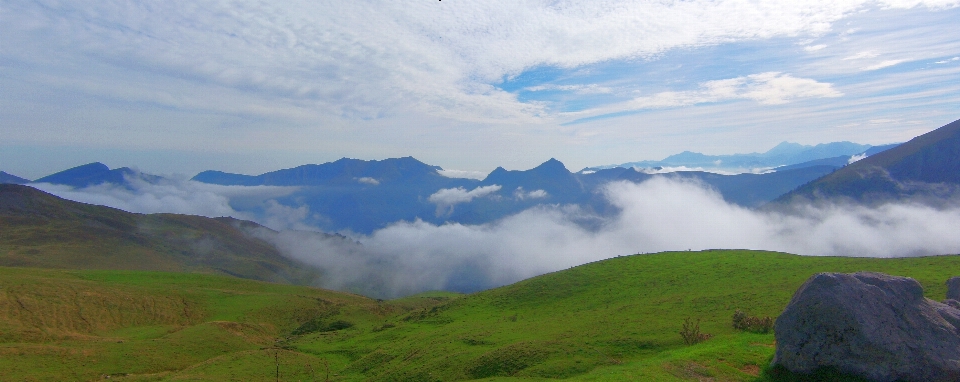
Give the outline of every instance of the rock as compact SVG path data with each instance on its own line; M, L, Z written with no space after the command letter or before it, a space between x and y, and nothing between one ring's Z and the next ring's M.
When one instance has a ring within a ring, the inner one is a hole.
M824 367L835 367L838 371L881 382L906 381L959 381L960 374L960 310L923 297L923 290L919 283L911 278L891 276L878 273L821 273L811 277L800 287L776 322L774 328L777 346L773 363L781 365L792 372L808 374Z
M946 298L949 299L960 301L960 277L952 277L946 282L947 288Z

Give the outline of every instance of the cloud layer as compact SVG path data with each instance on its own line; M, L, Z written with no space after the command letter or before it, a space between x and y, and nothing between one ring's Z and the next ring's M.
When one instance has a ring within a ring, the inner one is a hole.
M290 256L329 270L328 287L349 289L386 296L395 296L435 289L470 291L502 285L537 275L615 256L673 250L698 250L720 248L772 250L811 256L850 256L893 257L960 253L960 238L950 233L960 222L960 209L940 210L919 205L891 204L875 209L849 205L804 206L789 214L751 210L728 204L717 194L698 185L661 178L655 178L640 184L616 183L608 185L606 195L621 211L618 215L604 218L587 214L573 206L544 206L533 208L491 224L479 225L446 224L438 226L423 222L399 222L368 236L353 237L361 244L302 233L284 233L273 239ZM592 229L578 223L586 219L603 221Z
M801 208L790 214L753 211L725 203L718 194L691 183L656 178L640 184L614 183L607 187L606 196L622 211L614 217L591 216L572 206L537 207L486 225L447 224L438 226L420 221L396 223L369 236L355 237L363 246L353 245L351 241L334 241L304 233L283 233L274 240L290 256L326 268L331 276L326 286L338 288L367 288L391 296L432 289L474 290L508 283L539 274L618 255L674 250L721 248L766 249L806 255L862 256L889 257L960 253L960 239L949 231L960 224L960 209L939 210L919 205L891 204L872 209L856 206L833 205ZM229 206L229 199L278 196L290 190L261 187L209 187L187 182L157 186L141 184L135 192L125 188L100 186L76 190L41 185L42 189L76 200L105 204L137 212L176 212L214 216L231 215L244 218ZM305 207L286 207L271 201L261 222L275 228L309 229L302 222L309 212ZM449 192L450 202L465 201L494 189ZM586 228L577 223L586 219L601 220L601 224Z
M620 182L608 184L604 196L621 211L611 216L599 216L570 205L541 205L492 223L480 225L449 224L435 225L421 221L397 222L369 235L352 235L349 239L310 232L310 210L305 206L283 206L272 199L291 192L291 188L214 186L185 181L156 185L140 183L130 187L96 186L78 190L43 184L34 186L62 197L83 202L103 204L136 212L170 212L254 219L281 232L277 234L265 231L254 233L274 243L288 256L326 269L324 286L389 297L436 289L471 291L502 285L544 273L614 256L674 250L697 250L718 248L771 250L811 256L848 256L895 257L960 253L960 238L952 230L960 224L960 208L939 209L910 203L888 204L875 208L837 204L796 206L789 212L755 211L726 203L719 194L698 184L658 177L639 184ZM493 188L449 191L451 203L490 193ZM250 214L236 211L231 205L258 205L262 213Z

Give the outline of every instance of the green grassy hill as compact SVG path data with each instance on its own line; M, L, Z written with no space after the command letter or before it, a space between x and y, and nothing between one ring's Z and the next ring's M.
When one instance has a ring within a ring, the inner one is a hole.
M111 373L115 380L275 380L279 369L282 381L365 380L539 380L563 378L597 381L642 380L791 381L799 378L767 370L775 348L773 334L741 332L730 327L732 314L738 308L754 316L777 316L803 281L819 271L875 271L917 278L930 298L942 300L947 279L960 273L960 256L889 259L810 257L759 251L719 251L676 252L613 258L529 279L512 285L465 296L436 292L387 302L342 293L203 275L116 271L64 271L0 268L0 332L6 333L0 346L0 370L13 370L11 380L90 380ZM700 320L700 329L713 337L693 346L685 345L678 333L686 319Z
M27 186L0 184L0 266L76 269L107 269L150 270L222 274L265 281L299 284L314 284L319 276L317 270L283 256L277 249L265 241L249 236L238 228L240 224L257 225L253 223L229 218L213 219L199 216L168 214L135 214L112 208L68 201Z

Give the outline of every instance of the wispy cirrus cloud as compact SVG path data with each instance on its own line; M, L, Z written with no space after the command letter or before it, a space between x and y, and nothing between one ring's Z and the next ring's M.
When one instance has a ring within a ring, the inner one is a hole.
M626 102L597 110L588 110L571 115L588 114L600 116L610 112L690 106L699 104L741 100L754 101L762 105L778 105L805 98L835 98L844 95L830 84L811 79L795 77L791 75L777 72L766 72L728 79L707 81L699 85L698 89L686 91L669 91L638 97Z

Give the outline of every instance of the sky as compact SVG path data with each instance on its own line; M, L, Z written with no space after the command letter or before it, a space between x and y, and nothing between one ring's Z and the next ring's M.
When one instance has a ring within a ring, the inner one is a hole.
M574 171L590 166L658 159L686 150L714 154L763 152L784 141L812 144L846 140L866 144L901 142L960 118L960 0L810 1L417 1L195 1L187 2L0 0L0 170L31 179L97 160L114 168L128 165L149 173L193 175L207 169L253 174L346 157L371 160L407 156L450 170L489 172L498 166L525 170L554 157Z

